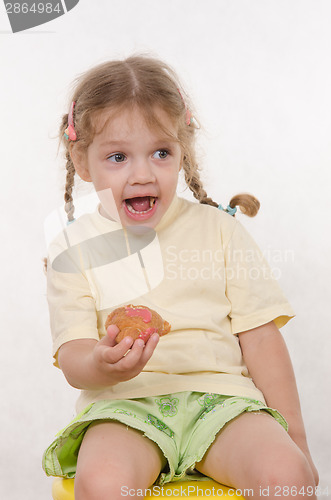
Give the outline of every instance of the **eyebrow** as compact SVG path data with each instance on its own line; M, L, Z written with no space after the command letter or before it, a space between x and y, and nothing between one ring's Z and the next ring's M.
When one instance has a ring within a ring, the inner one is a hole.
M106 146L110 147L121 146L126 146L130 145L130 141L122 140L113 140L109 141L105 141L100 144L101 147L106 147ZM174 143L178 142L175 138L169 137L161 137L153 141L153 148L155 145L155 147L161 143Z
M106 141L101 143L100 146L112 146L121 145L125 145L129 144L129 142L124 140L115 140L111 141Z

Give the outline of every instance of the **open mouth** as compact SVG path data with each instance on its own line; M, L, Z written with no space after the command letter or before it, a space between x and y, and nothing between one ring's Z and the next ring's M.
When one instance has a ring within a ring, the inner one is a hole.
M157 198L152 196L145 196L141 197L137 197L133 198L125 199L125 205L129 212L133 214L147 214L152 211L155 205Z

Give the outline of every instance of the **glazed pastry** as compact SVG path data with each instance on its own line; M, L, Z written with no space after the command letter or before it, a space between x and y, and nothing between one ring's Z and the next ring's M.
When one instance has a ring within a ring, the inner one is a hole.
M126 306L118 308L108 315L105 324L106 331L110 324L116 325L120 331L115 339L118 344L124 337L129 336L135 340L139 338L143 339L145 344L150 337L155 332L162 336L168 333L172 326L166 321L155 311L145 306L134 306L130 304Z

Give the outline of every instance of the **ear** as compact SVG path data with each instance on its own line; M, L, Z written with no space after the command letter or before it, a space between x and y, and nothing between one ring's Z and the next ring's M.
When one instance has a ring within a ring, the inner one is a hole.
M184 152L185 151L182 151L182 155L181 158L179 171L184 170L185 172L185 165L184 167L186 160L186 156Z
M183 151L182 149L181 154L181 155L179 167L178 173L179 172L184 168L183 165L185 157L185 155Z
M82 150L75 145L73 145L70 152L70 155L74 165L76 173L78 174L81 179L87 182L92 182L92 180L89 172L88 165L87 152Z

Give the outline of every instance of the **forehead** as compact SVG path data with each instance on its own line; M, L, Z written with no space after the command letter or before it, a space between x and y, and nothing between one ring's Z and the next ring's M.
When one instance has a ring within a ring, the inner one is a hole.
M149 112L143 112L138 106L131 108L123 108L117 109L111 108L103 110L96 115L94 122L96 132L95 139L101 140L105 137L110 137L115 135L118 139L132 137L143 134L147 134L151 139L166 138L178 141L178 126L172 120L168 114L161 108L155 107Z

